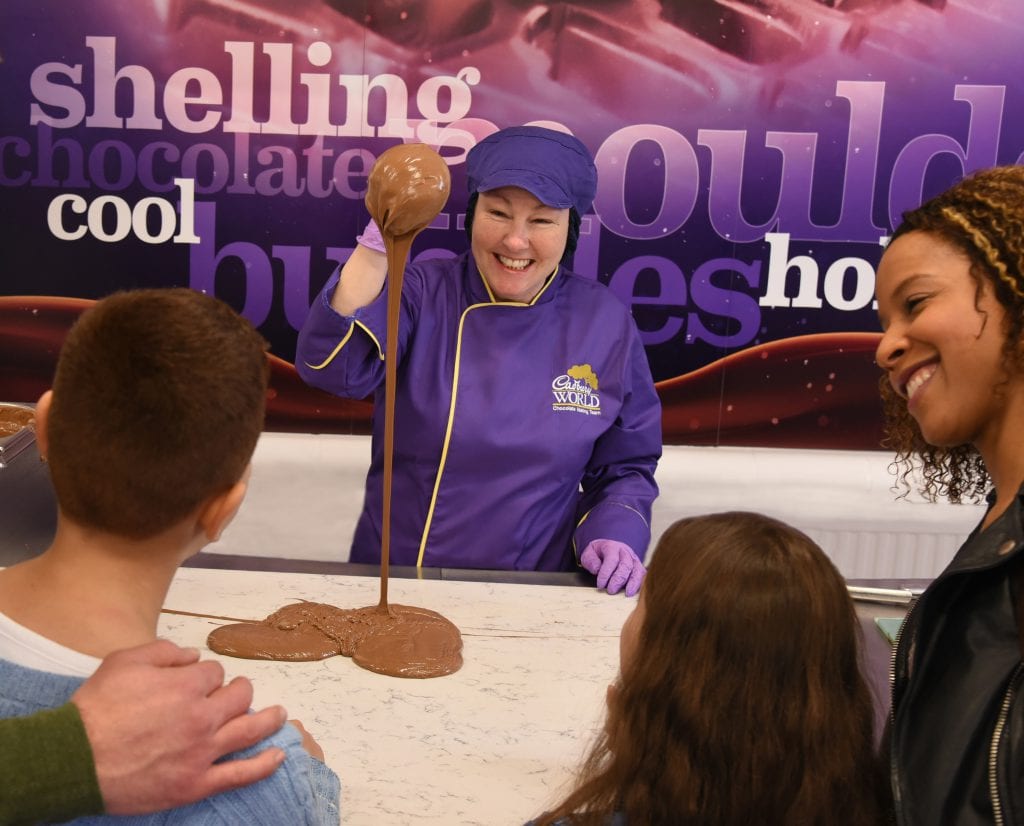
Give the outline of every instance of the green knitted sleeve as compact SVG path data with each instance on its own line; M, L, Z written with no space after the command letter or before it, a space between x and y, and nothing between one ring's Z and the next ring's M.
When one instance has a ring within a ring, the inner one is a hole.
M0 720L0 825L66 820L74 817L102 813L103 805L90 746L78 709L71 702L59 708L38 712L29 716Z

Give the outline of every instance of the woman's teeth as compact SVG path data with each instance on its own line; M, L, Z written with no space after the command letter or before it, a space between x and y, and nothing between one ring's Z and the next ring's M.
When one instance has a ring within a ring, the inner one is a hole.
M916 371L907 382L905 389L905 393L908 400L912 398L915 394L934 374L937 369L935 365L929 365Z
M497 257L500 263L507 268L517 270L524 270L530 263L530 259L513 259L498 255Z

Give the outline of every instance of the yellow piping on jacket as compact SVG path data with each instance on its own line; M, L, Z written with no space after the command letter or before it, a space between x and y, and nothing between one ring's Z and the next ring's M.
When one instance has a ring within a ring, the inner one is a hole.
M455 406L457 399L461 361L462 338L464 322L467 315L471 310L495 305L491 303L480 303L468 306L460 317L457 340L452 390L448 418L441 457L421 540L416 563L417 567L422 567L425 549L441 481L445 465L453 427Z
M532 306L554 281L559 271L558 266L531 302L507 302L496 299L485 277L477 270L492 302L473 304L466 308L461 315L459 323L451 399L442 452L418 552L416 567L422 567L424 554L449 447L453 426L460 371L463 329L465 318L471 310L487 307L500 306Z
M353 331L357 325L368 335L377 347L379 360L384 360L384 353L379 341L367 327L358 321L354 320L345 335L334 349L320 365L313 365L306 361L306 367L315 370L321 370L328 366L338 354L351 337Z
M579 552L576 546L575 535L575 531L585 522L592 512L593 508L584 514L577 523L573 532L572 545L572 549L578 565L579 563ZM649 525L646 519L640 511L627 504L613 501L603 504L618 506L626 509L636 514L644 525L649 529Z

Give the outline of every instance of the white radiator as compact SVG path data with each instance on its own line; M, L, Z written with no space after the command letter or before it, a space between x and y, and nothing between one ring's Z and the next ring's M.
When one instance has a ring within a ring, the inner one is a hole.
M825 550L846 579L930 579L935 577L948 563L967 534L913 532L898 530L841 530L808 529L806 533Z
M702 448L667 446L657 474L661 492L655 504L653 529L658 536L676 518L714 511L751 510L774 516L804 531L827 552L842 574L849 579L932 579L942 570L983 514L984 506L926 502L914 494L899 499L888 469L892 456L882 451L840 451L746 448Z

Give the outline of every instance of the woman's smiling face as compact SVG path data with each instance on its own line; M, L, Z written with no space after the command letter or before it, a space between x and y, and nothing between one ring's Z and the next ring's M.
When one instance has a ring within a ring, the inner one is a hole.
M569 209L558 209L547 206L526 190L510 186L479 193L472 222L472 252L478 268L497 300L528 303L534 298L557 267L565 250L569 225Z
M984 453L983 445L997 438L1008 418L1005 389L1007 379L1003 355L1006 332L1006 311L996 298L989 280L972 278L970 260L959 250L935 234L915 230L894 240L884 253L877 274L877 299L884 334L876 352L877 363L884 369L894 390L903 398L928 444L949 447L971 443Z

